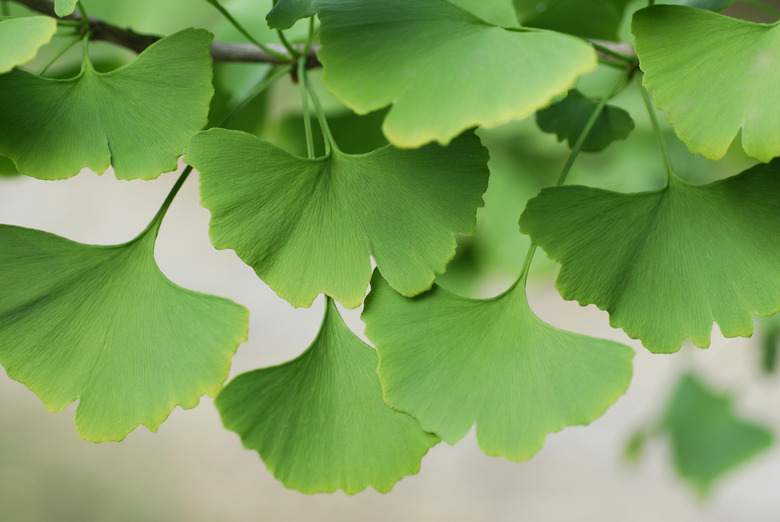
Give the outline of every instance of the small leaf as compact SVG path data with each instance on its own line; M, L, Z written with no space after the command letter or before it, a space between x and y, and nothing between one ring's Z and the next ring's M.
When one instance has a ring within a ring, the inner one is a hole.
M413 151L385 147L364 155L349 155L334 150L331 156L311 160L296 157L247 133L214 129L194 136L186 160L200 171L202 204L212 212L210 231L213 244L219 249L230 248L282 297L296 306L310 306L315 297L323 292L353 309L362 302L371 276L370 255L395 289L410 296L430 288L436 274L444 271L456 248L454 233L473 233L477 207L482 205L481 195L488 184L487 153L472 132L459 138L446 148L436 145Z
M669 121L679 137L693 153L717 160L723 157L741 128L743 151L765 163L780 153L780 103L773 102L780 89L780 27L743 21L703 10L679 6L655 6L640 10L634 15L632 29L635 36L635 46L644 75L643 83L653 98L656 106L667 113Z
M780 239L776 225L780 219L780 160L767 165L759 164L734 177L703 186L694 186L673 177L665 189L646 193L624 194L577 186L546 189L529 202L520 220L521 230L562 265L556 286L564 299L577 300L581 305L594 304L610 313L610 324L623 329L631 338L637 338L654 353L669 353L677 351L687 336L699 347L709 346L713 320L717 322L725 337L748 336L753 332L752 314L771 315L780 310Z
M307 493L330 492L340 489L354 495L370 485L380 492L388 492L399 479L419 471L421 458L440 439L423 431L416 419L387 407L382 398L382 390L376 372L377 354L347 328L332 301L328 299L324 319L316 339L302 355L288 363L243 374L227 385L216 401L225 426L239 434L245 447L257 451L275 477L288 487Z
M514 0L514 5L518 18L523 26L541 28L566 33L585 38L591 38L614 41L618 40L617 31L623 18L628 0Z
M34 16L36 17L18 18L0 20L0 48L2 52L0 56L0 74L5 73L17 66L28 62L35 57L40 47L48 43L56 32L57 28L56 22L53 18L44 16Z
M579 76L595 68L597 63L595 54L587 43L569 36L546 31L501 28L487 23L445 0L421 0L399 3L394 0L319 0L317 4L321 23L320 36L323 47L318 54L324 66L323 83L348 107L360 115L392 104L383 125L383 130L389 141L399 147L414 148L435 140L443 145L467 129L479 125L490 128L512 120L524 118L566 91Z
M631 379L633 351L625 345L559 330L541 321L530 310L522 283L496 299L475 300L459 297L438 287L412 299L404 298L392 290L377 273L372 280L372 289L366 300L363 316L367 335L376 346L380 361L379 373L388 405L417 417L424 430L435 433L448 443L456 443L476 424L477 441L484 453L518 461L529 459L543 446L546 436L567 426L587 424L597 418L625 392Z
M578 90L571 90L563 100L547 108L538 111L536 117L538 125L542 131L556 134L559 141L567 140L570 147L574 145L584 129L587 122L598 105L597 101L584 97ZM617 107L606 105L600 114L584 142L581 150L588 152L600 152L614 141L626 138L634 128L634 122L626 111Z
M153 179L163 172L174 170L192 135L206 124L210 98L213 93L211 78L210 34L204 30L189 29L167 37L149 47L133 63L105 74L96 72L87 59L79 76L68 80L42 78L17 69L0 77L0 154L10 157L22 173L42 179L61 179L73 176L85 167L101 174L111 163L118 179Z
M676 465L679 474L703 495L708 494L717 480L725 473L770 447L773 441L773 435L766 427L743 420L735 414L730 398L712 391L694 375L688 374L681 379L674 393L665 416L662 427L670 436Z
M121 440L141 423L154 432L176 406L194 408L203 394L217 395L228 375L230 360L239 344L247 339L248 310L228 300L194 292L176 286L160 272L154 261L154 247L159 221L131 242L112 246L83 245L45 232L0 224L0 361L10 377L21 382L35 392L49 411L59 411L78 398L75 420L78 432L89 441Z
M78 0L54 0L54 10L56 15L60 17L64 17L72 14L75 10Z
M269 26L274 29L290 29L298 20L312 16L317 13L314 7L315 0L279 0L266 17L267 22Z

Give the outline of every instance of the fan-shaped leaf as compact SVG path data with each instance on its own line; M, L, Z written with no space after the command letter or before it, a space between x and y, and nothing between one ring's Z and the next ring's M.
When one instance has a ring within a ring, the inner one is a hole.
M632 28L641 67L645 74L643 82L658 108L667 112L669 121L679 137L693 153L699 153L710 159L721 159L738 132L742 130L742 146L747 154L765 162L780 154L780 103L775 102L780 86L780 77L776 74L780 66L780 27L743 21L707 11L680 6L655 6L638 11L634 16Z
M351 495L371 486L380 492L388 492L399 479L419 471L421 457L440 439L423 431L416 419L387 407L382 398L382 390L376 373L377 357L375 352L352 333L343 322L335 305L328 298L324 320L316 339L302 355L288 363L243 374L227 385L216 401L226 427L237 432L241 437L245 447L258 451L271 472L287 486L307 493L330 492L340 489Z
M213 93L211 78L210 34L204 30L189 29L169 36L151 46L129 65L105 74L96 72L87 59L79 76L68 80L41 78L18 69L0 77L0 154L11 158L22 173L42 179L60 179L74 176L85 166L101 174L111 163L119 179L154 178L163 172L173 170L190 139L206 123L210 97Z
M314 6L315 0L279 0L266 17L269 27L276 29L289 29L300 19L312 16L316 13Z
M49 42L56 32L57 26L56 21L52 18L44 16L0 20L0 48L2 52L0 56L0 73L9 72L13 67L26 63L34 58L39 48Z
M455 251L454 233L473 233L476 213L487 185L487 153L473 134L463 135L446 148L434 145L414 151L399 150L388 146L365 155L348 155L335 150L331 156L312 160L295 157L249 134L215 129L194 136L186 160L200 171L202 204L212 212L210 234L216 248L232 248L276 292L296 306L309 306L319 293L324 293L352 308L361 304L371 276L370 255L394 288L406 295L414 295L430 287L437 272L442 273Z
M177 287L158 270L153 257L155 239L160 220L128 244L109 246L84 245L44 232L12 226L0 226L0 361L10 377L23 383L37 394L49 411L59 411L78 398L75 420L80 435L90 441L121 440L141 423L154 432L176 405L192 409L203 394L216 395L227 377L232 355L247 335L247 310L229 300L197 293Z
M69 15L73 13L76 7L78 0L54 0L54 10L56 15L60 17L64 17Z
M538 111L536 117L538 125L542 131L556 134L559 141L567 140L570 147L573 147L598 104L597 101L586 98L578 90L571 90L563 100L547 108ZM599 115L583 144L581 150L588 152L598 152L604 149L614 141L626 138L634 128L634 122L626 111L617 107L606 105Z
M780 216L780 160L766 165L758 165L734 177L703 186L693 186L673 177L666 188L654 192L623 194L576 186L546 189L529 202L521 218L521 228L555 260L562 264L556 284L564 299L577 300L581 305L594 304L610 313L610 324L621 328L656 353L676 352L687 336L699 347L709 346L713 320L717 322L725 337L748 336L752 333L752 314L771 315L780 309L780 237L777 233Z
M480 301L458 297L438 287L412 299L399 296L376 274L363 313L367 335L376 346L380 361L379 372L388 405L417 417L425 430L435 433L448 443L458 442L476 422L478 443L485 453L519 461L532 457L542 446L547 434L571 425L586 424L599 417L627 388L631 378L633 350L624 345L559 330L541 321L530 311L522 284L498 298Z
M614 41L618 39L617 31L623 18L627 0L514 0L515 9L519 20L524 26L541 28L570 34L586 38L593 38Z
M445 0L423 0L399 3L394 0L320 0L317 4L322 25L320 32L322 47L319 56L324 65L323 82L346 105L361 114L392 104L383 126L383 131L391 143L403 147L417 147L434 140L444 144L468 128L480 125L490 127L528 116L568 89L578 76L596 67L595 53L586 43L566 35L538 30L506 29L488 24Z

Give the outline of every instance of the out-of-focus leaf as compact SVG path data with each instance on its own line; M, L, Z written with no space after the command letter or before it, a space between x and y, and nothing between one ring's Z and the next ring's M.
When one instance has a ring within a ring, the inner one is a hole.
M315 0L279 0L266 17L267 22L269 27L276 29L289 29L300 19L316 15Z
M0 20L0 48L2 52L0 56L0 74L10 71L14 67L26 63L35 57L40 47L48 43L56 32L57 28L56 22L53 18L44 16L34 16L36 17L18 18Z
M628 0L514 0L514 5L518 18L523 26L541 28L566 33L585 38L592 38L613 41L617 40L617 31L621 23Z
M75 10L78 0L54 0L54 10L56 15L60 17L64 17L72 14Z

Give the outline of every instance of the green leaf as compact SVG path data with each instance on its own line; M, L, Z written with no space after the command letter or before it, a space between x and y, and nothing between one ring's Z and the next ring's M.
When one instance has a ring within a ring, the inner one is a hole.
M435 433L451 445L461 439L475 422L478 443L485 453L519 461L531 458L543 445L546 435L572 425L587 424L597 418L626 391L631 378L633 351L625 345L559 330L541 321L530 310L522 283L496 299L475 300L459 297L438 287L413 299L404 298L395 292L377 275L372 280L372 290L367 298L363 314L367 336L375 344L380 361L379 372L388 405L417 417L425 430Z
M72 14L75 10L78 0L54 0L54 10L56 15L60 17L64 17Z
M514 5L518 18L523 26L541 28L566 33L585 38L591 38L614 41L618 40L617 32L624 15L625 8L629 0L514 0Z
M0 55L0 74L5 73L17 66L28 62L36 56L38 49L50 41L57 29L56 21L52 18L44 16L37 16L33 17L0 20L0 47L3 51Z
M709 493L713 485L722 475L771 446L773 439L771 431L765 427L742 419L735 414L731 399L727 396L718 394L711 390L694 375L688 374L681 379L674 393L662 424L662 429L666 431L671 440L675 463L679 474L703 495Z
M159 220L130 243L110 246L83 245L45 232L12 226L0 225L0 361L9 375L35 392L49 411L59 411L78 398L75 423L80 436L91 441L121 440L141 423L155 432L176 405L192 409L203 394L216 395L227 377L231 358L239 344L247 339L248 310L226 299L197 293L176 286L163 275L154 262L154 246Z
M775 101L780 88L780 77L776 74L780 64L780 27L743 21L703 10L679 6L655 6L638 11L634 16L632 27L636 49L644 75L643 83L652 96L656 106L667 113L668 119L679 137L693 154L701 154L710 159L721 159L741 128L743 151L765 163L780 153L780 104Z
M466 129L479 125L490 128L514 119L520 119L547 105L556 96L565 92L578 77L596 67L596 56L588 44L569 36L545 31L502 28L488 24L445 0L423 0L399 3L394 0L322 0L317 2L321 24L320 35L322 48L318 54L324 66L323 82L340 100L357 113L363 114L393 104L382 127L391 144L402 147L417 147L434 140L445 144Z
M517 18L514 9L510 0L450 0L452 4L456 5L473 14L485 21L494 25L506 27L514 27L518 26Z
M202 204L211 211L210 235L215 248L230 248L282 297L296 306L310 306L314 298L322 292L352 308L361 304L371 276L370 255L393 287L405 295L414 295L431 287L436 274L444 271L455 250L454 233L468 234L474 231L476 208L482 205L481 194L487 189L487 153L473 133L463 135L446 148L434 144L419 150L401 150L388 146L364 155L347 155L334 149L331 156L312 160L295 157L249 134L215 128L194 136L186 160L200 171Z
M419 471L420 461L430 447L439 442L438 437L423 431L416 419L387 407L382 398L382 389L376 372L377 358L375 351L355 336L343 322L334 303L328 298L324 320L316 339L301 356L282 365L253 371L239 376L228 384L215 401L225 426L239 434L245 447L258 452L271 472L286 486L307 493L330 492L340 489L354 495L370 485L380 492L388 492L399 479Z
M610 313L610 324L621 328L656 354L676 352L687 336L699 347L709 346L713 320L726 337L749 336L753 331L752 314L771 315L780 310L780 239L776 231L780 215L780 160L767 165L759 164L734 177L703 186L694 186L672 177L667 187L657 191L632 194L624 194L577 186L546 189L529 202L520 220L521 230L562 265L556 286L564 299L577 300L581 305L594 304Z
M133 63L105 74L96 72L87 59L79 76L68 80L42 78L17 69L0 77L0 154L10 157L22 173L42 179L61 179L73 176L85 167L101 174L111 163L118 179L153 179L163 172L174 170L192 135L206 124L210 98L213 93L211 78L210 34L206 31L189 29L167 37L149 47Z
M585 127L587 122L598 105L598 101L586 98L578 90L571 90L563 100L547 108L538 111L536 117L537 123L542 131L556 134L559 141L567 140L570 147L574 145ZM626 138L634 128L634 122L626 111L617 107L606 105L602 111L584 142L581 150L588 152L600 152L614 141Z
M713 11L720 11L728 7L734 3L734 0L677 0L670 3L676 3L685 6Z
M266 17L267 22L269 26L274 29L290 29L298 20L312 16L317 13L314 7L315 0L279 0Z

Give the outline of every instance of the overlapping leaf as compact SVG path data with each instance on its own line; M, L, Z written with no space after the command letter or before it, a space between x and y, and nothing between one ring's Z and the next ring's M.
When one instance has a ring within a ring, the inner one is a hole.
M266 17L269 27L276 29L289 29L300 19L312 16L316 13L314 6L315 0L279 0L273 7Z
M34 58L39 48L49 42L56 32L57 26L56 21L52 18L44 16L34 16L36 17L18 18L0 20L0 48L2 52L0 56L0 73L4 73L19 65L26 63Z
M760 164L734 177L703 186L692 186L672 176L667 188L653 192L624 194L577 186L546 189L529 202L520 220L521 228L555 260L562 264L556 284L564 299L577 300L583 305L594 304L610 313L610 324L623 329L655 353L675 353L687 336L699 347L709 346L713 320L717 322L725 337L748 336L752 333L752 314L771 315L780 310L780 238L777 232L780 218L780 160L766 165Z
M10 377L21 382L37 394L49 411L59 411L78 398L75 420L80 435L90 441L121 440L141 423L154 432L175 406L194 408L203 394L216 395L228 374L231 358L239 344L246 340L248 319L246 309L226 299L196 293L174 285L159 270L153 259L154 243L160 220L134 240L123 245L105 246L83 245L42 231L0 225L0 361Z
M414 295L430 287L436 274L443 272L455 249L454 233L473 233L476 213L487 185L487 153L473 133L462 136L445 148L434 144L419 150L400 150L388 146L368 154L354 156L335 151L331 156L312 160L299 158L245 133L215 129L194 136L186 160L200 171L202 204L212 212L210 235L216 248L232 248L276 292L296 306L307 306L322 292L352 308L361 304L371 276L370 255L393 287L405 295Z
M659 427L652 433L661 433L670 436L675 465L679 474L703 495L709 493L716 481L729 471L771 446L774 436L766 427L744 420L735 414L730 397L716 393L694 375L689 374L683 376L678 384ZM648 435L640 432L633 440L640 440Z
M417 147L434 140L445 144L466 129L476 126L493 127L511 120L523 118L549 103L554 97L565 92L578 76L596 67L595 53L586 43L566 35L531 29L506 29L488 24L445 0L421 0L399 4L393 0L322 0L317 2L321 23L320 35L322 46L319 56L324 65L323 82L341 101L358 113L366 113L392 104L382 128L391 143L401 147Z
M655 6L638 11L634 16L632 28L641 67L645 74L643 83L652 96L657 107L665 111L678 136L692 152L714 160L723 157L738 132L742 131L742 146L747 154L765 162L780 154L780 103L776 102L776 94L780 89L780 27L743 21L707 11L680 6Z
M586 38L593 38L613 41L618 39L617 31L623 18L628 0L513 0L518 19L525 26L542 28L566 33Z
M54 0L54 10L56 15L60 17L64 17L69 15L73 13L76 7L78 0Z
M416 420L387 406L382 399L382 390L376 371L377 357L374 351L349 331L332 301L328 298L324 320L316 339L302 355L288 363L243 374L229 383L218 397L216 403L226 427L239 433L245 447L258 451L271 472L288 487L308 493L342 490L354 495L370 485L380 492L388 492L398 480L419 470L421 457L440 440L434 435L424 432Z
M211 83L210 35L207 31L190 29L169 36L151 46L129 65L105 74L96 72L87 59L79 76L68 80L41 78L18 69L0 77L0 154L11 158L22 173L42 179L60 179L74 176L85 166L101 174L111 163L119 179L154 178L164 171L174 170L192 135L206 123L209 103L213 90Z
M411 300L398 295L377 275L372 280L372 290L367 298L363 315L367 335L376 346L380 361L379 372L388 405L417 417L425 430L435 433L448 443L456 443L476 423L477 440L484 453L519 461L532 457L542 446L547 435L571 425L586 424L599 417L627 388L631 379L633 350L621 344L559 330L541 321L531 311L522 285L495 299L481 301L459 297L437 287Z
M575 144L597 106L598 102L585 97L578 90L571 90L563 100L547 108L538 111L536 117L538 125L542 131L556 134L559 141L566 140L571 148ZM634 128L634 122L626 111L617 107L606 105L599 115L583 144L581 150L588 152L598 152L604 149L613 141L625 139Z

